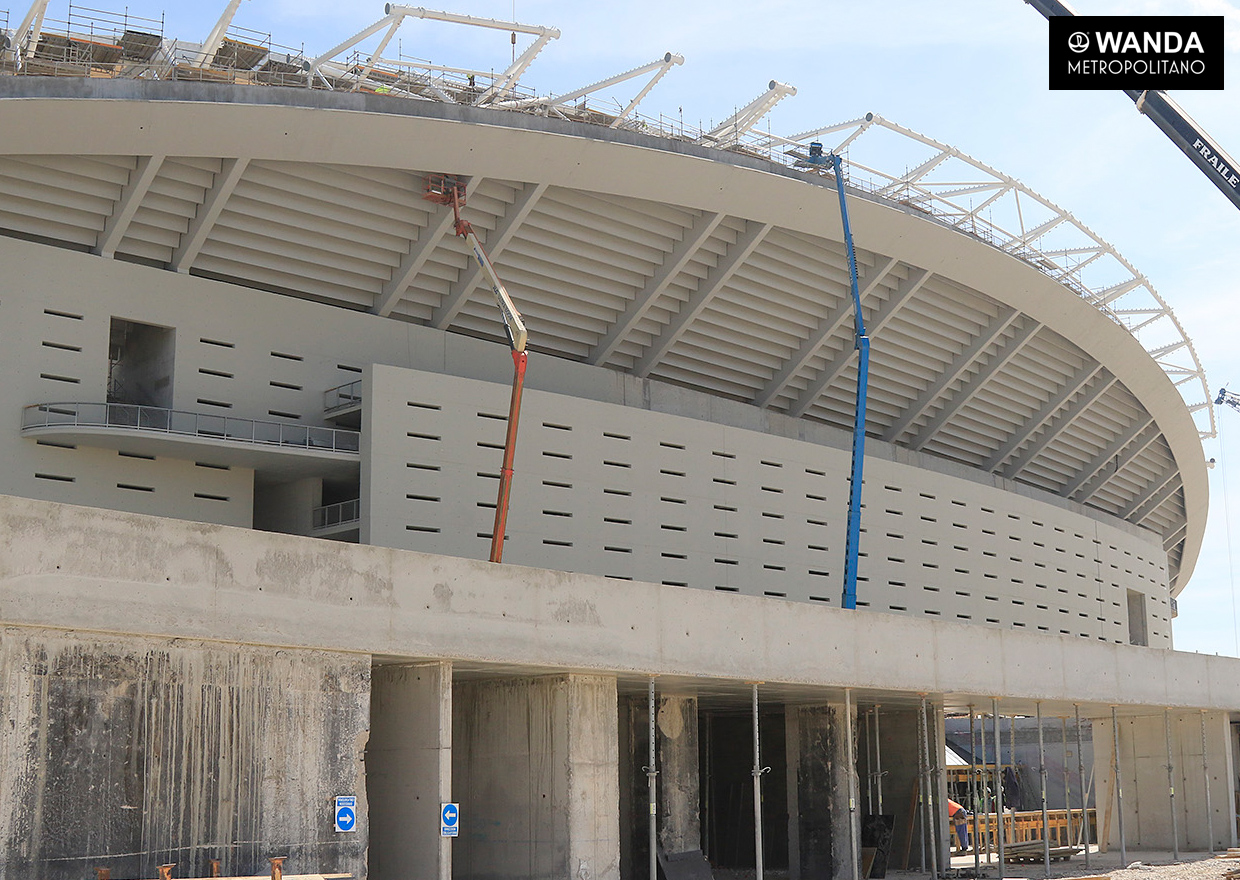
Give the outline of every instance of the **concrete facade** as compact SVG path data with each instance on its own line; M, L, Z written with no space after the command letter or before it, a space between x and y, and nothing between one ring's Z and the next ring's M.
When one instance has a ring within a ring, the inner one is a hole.
M0 164L0 307L6 376L0 399L0 629L0 879L75 880L97 866L135 877L172 860L187 874L219 856L226 871L259 873L278 854L291 872L345 871L361 878L638 880L648 870L647 685L655 680L655 845L663 857L697 851L725 870L764 864L800 880L852 877L861 828L874 813L891 817L893 869L945 856L942 776L917 781L926 754L943 755L943 713L998 702L1003 715L1081 711L1103 740L1111 706L1121 708L1121 762L1134 846L1166 847L1174 835L1159 815L1155 718L1173 713L1185 846L1199 845L1207 789L1218 842L1235 834L1231 715L1239 709L1240 662L1171 651L1173 603L1195 566L1206 514L1205 465L1193 417L1166 373L1105 306L1015 255L913 207L859 191L849 193L874 338L858 610L839 608L853 398L848 281L834 182L754 157L632 132L477 108L363 95L171 82L72 82L0 76L6 134ZM422 199L428 173L468 177L468 214L530 318L532 347L503 565L487 564L512 367L491 303L445 210ZM1192 722L1206 718L1211 784L1194 790ZM883 778L861 744L862 717L878 709ZM332 797L357 796L357 830L333 830ZM439 808L460 803L460 837L440 836ZM881 810L862 781L884 785ZM925 704L930 745L916 734Z

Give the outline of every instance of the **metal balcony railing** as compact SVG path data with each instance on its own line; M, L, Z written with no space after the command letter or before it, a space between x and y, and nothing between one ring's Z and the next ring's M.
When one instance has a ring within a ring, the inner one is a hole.
M314 530L357 523L360 519L360 498L315 508L312 512L312 526Z
M355 381L331 388L324 392L324 412L329 414L337 411L361 406L362 400L362 380Z
M327 427L298 425L122 403L45 403L26 406L23 410L23 430L52 427L106 428L229 441L288 449L299 449L357 454L360 449L360 435L356 431Z

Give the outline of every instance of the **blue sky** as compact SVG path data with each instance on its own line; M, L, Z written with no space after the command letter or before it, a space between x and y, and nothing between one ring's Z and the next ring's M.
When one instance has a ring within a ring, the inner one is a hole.
M771 78L792 84L799 93L779 104L761 128L787 135L872 112L948 144L1014 177L1067 210L1113 245L1148 278L1175 310L1207 369L1212 393L1223 385L1240 389L1240 299L1236 296L1240 214L1120 91L1050 92L1047 87L1047 23L1021 0L818 0L812 3L781 0L643 0L606 4L533 0L458 0L449 11L558 27L563 35L544 50L521 82L542 94L561 93L677 51L687 58L644 101L642 113L683 118L685 124L709 129L762 92ZM1240 623L1230 542L1240 531L1240 411L1218 412L1219 439L1204 441L1205 457L1212 458L1210 523L1195 575L1181 596L1174 631L1177 649L1240 656ZM1223 148L1240 157L1240 6L1228 0L1071 0L1081 15L1213 14L1226 16L1226 90L1171 95ZM383 16L383 3L318 0L244 0L233 23L272 36L274 43L317 54ZM410 20L400 29L400 52L450 65L502 70L512 58L507 34ZM165 19L165 34L193 41L205 38L225 4L194 1L168 5L130 1L129 14ZM48 17L64 19L68 7L53 0ZM14 6L9 21L16 24L26 7Z

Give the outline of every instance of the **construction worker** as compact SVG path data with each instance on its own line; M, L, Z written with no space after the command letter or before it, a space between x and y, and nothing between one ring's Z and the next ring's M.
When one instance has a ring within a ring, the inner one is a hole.
M948 798L947 803L949 823L955 826L956 835L959 847L958 852L966 852L971 848L968 824L969 813L963 806Z

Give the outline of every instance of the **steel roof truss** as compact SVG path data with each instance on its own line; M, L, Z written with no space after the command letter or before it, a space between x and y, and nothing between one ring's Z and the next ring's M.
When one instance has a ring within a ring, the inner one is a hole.
M513 238L522 222L527 218L550 184L544 183L529 185L518 195L496 227L487 237L486 246L488 258L494 261ZM430 325L440 330L449 327L475 288L483 279L484 271L476 259L471 259L465 271L434 313Z
M1157 439L1160 433L1151 416L1136 421L1122 434L1116 438L1081 470L1073 481L1065 487L1063 494L1081 503L1086 502Z
M823 317L814 333L804 340L793 357L789 358L753 401L756 406L765 407L778 395L792 378L804 368L831 336L835 334L852 312L851 302L845 296L835 311ZM863 302L896 265L898 260L893 257L888 259L880 266L875 266L864 278L864 285L859 293Z
M773 227L771 223L761 224L747 221L745 231L680 309L679 313L672 319L658 338L652 341L633 369L634 375L645 378L681 337L695 318L706 308L759 245Z
M1004 476L1012 480L1022 471L1048 446L1053 442L1083 413L1117 382L1116 377L1106 374L1090 389L1086 391L1069 407L1061 411L1054 419L1047 423L1041 437L1032 443L1021 456L1012 460L1004 470Z
M180 274L188 273L206 241L225 205L247 168L250 159L240 158L224 159L219 172L215 175L212 187L206 194L178 247L173 253L169 267Z
M910 272L907 278L894 291L877 314L871 316L867 328L871 341L900 309L928 281L932 274L928 269L917 269ZM843 371L852 359L856 349L850 346L839 353L837 357L821 371L819 375L793 403L789 411L792 416L799 418L810 408Z
M99 255L109 259L114 258L116 248L123 239L128 226L158 173L165 157L161 155L140 156L127 184L116 203L111 216L106 220L94 252Z

